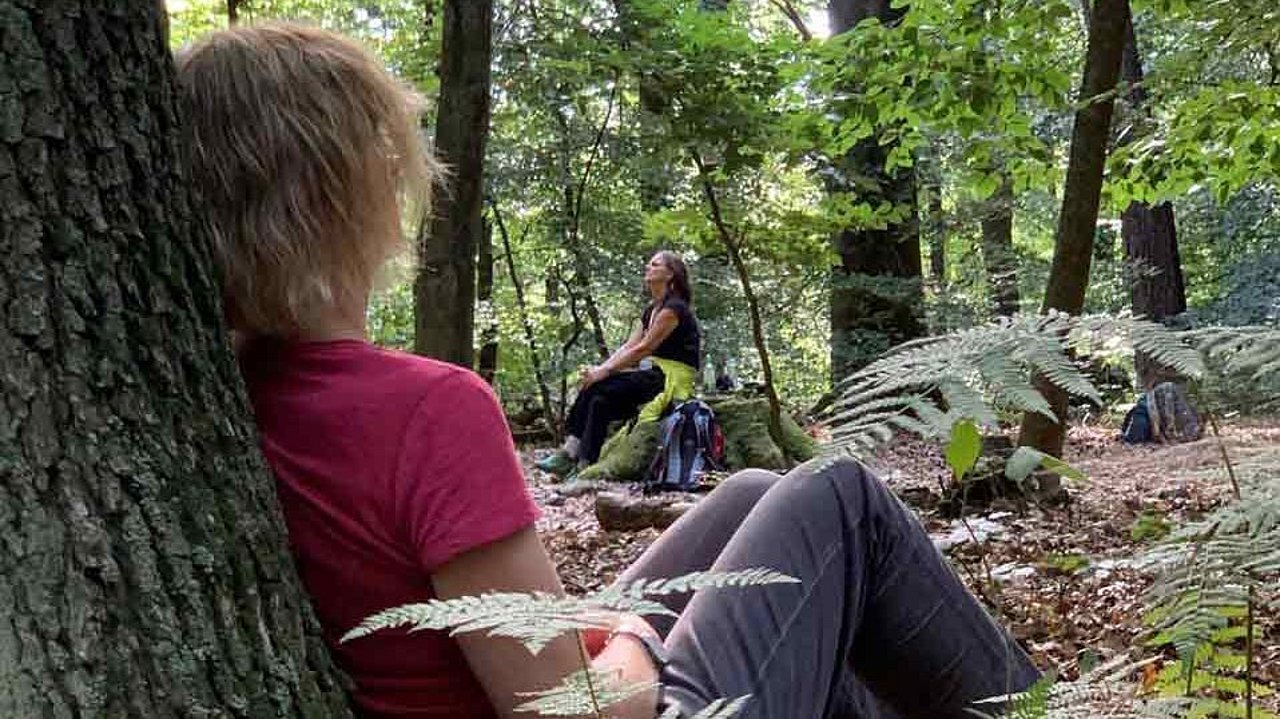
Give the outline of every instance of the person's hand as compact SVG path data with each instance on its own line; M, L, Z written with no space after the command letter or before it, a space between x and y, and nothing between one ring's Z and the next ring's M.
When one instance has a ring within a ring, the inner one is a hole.
M621 631L625 631L644 636L648 636L661 641L659 634L648 622L639 615L632 614L616 613L607 626L586 628L579 631L589 656L596 657L612 639L614 634Z
M583 369L580 380L580 385L583 390L595 383L608 377L608 373L602 366L593 366Z
M648 689L636 694L624 702L610 709L616 711L615 716L636 719L653 717L656 713L660 670L643 641L638 639L637 635L650 637L662 642L658 634L649 623L639 616L632 614L619 614L611 631L606 633L601 629L595 637L603 636L604 644L593 658L593 667L617 677L620 686L649 685ZM592 638L584 635L584 642Z

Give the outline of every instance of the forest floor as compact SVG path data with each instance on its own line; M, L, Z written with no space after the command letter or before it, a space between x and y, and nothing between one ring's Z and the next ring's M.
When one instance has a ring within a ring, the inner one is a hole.
M1132 560L1155 541L1134 528L1156 529L1163 521L1175 527L1204 515L1230 497L1231 491L1219 444L1213 437L1180 446L1128 446L1118 441L1114 426L1073 426L1066 459L1089 478L1071 485L1072 500L1066 508L1024 510L996 507L969 515L969 523L984 538L980 545L969 540L969 531L957 522L944 520L932 509L949 474L938 447L905 438L881 452L870 464L915 511L972 589L982 594L1042 669L1056 669L1061 678L1076 678L1082 661L1107 660L1134 647L1143 637L1142 600L1153 578ZM592 496L562 497L532 462L539 449L522 452L534 496L544 511L538 526L570 592L588 592L606 586L656 538L658 531L604 532L595 519ZM1243 422L1223 427L1222 440L1234 464L1271 457L1280 465L1280 425ZM1256 660L1258 678L1280 687L1280 618L1275 610L1259 612L1262 636ZM1280 703L1274 695L1263 700L1275 712ZM1262 606L1278 607L1277 597L1267 597Z

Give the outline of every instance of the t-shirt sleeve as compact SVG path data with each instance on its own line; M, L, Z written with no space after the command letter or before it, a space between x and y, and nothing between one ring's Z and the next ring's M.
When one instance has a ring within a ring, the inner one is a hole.
M422 399L407 427L398 467L397 508L400 520L424 570L431 571L462 553L508 536L536 522L539 511L530 497L506 420L491 388L471 372L458 372Z

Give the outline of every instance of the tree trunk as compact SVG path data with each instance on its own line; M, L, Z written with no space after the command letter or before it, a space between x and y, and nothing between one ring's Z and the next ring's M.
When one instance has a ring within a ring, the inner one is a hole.
M475 256L482 232L483 164L490 117L490 73L493 0L446 0L444 11L440 99L438 104L435 151L451 172L448 189L434 207L434 219L424 224L430 231L421 241L420 271L415 284L416 331L415 350L419 353L471 368L474 356Z
M572 135L568 119L561 108L556 108L555 115L563 133L564 140L560 160L560 169L563 186L563 206L562 210L565 242L574 261L574 277L590 323L597 351L602 361L611 356L603 326L603 320L592 290L590 260L581 240L581 215L584 200L591 176L591 172L612 115L618 89L616 79L609 96L605 114L596 133L581 175L575 178L571 170L571 156L576 154L570 144Z
M560 424L557 419L557 413L553 411L550 391L543 368L536 334L525 297L523 283L518 273L510 238L500 211L496 204L491 203L493 217L503 244L503 250L506 264L516 297L518 311L528 346L545 422L553 437L560 439Z
M1127 264L1133 274L1130 284L1131 303L1134 313L1155 321L1164 321L1186 311L1185 284L1180 262L1173 206L1167 202L1152 206L1146 203L1132 202L1121 215L1121 231ZM1144 75L1132 20L1127 24L1122 69L1122 78L1129 87L1128 98L1133 117L1129 130L1121 135L1118 144L1129 144L1144 134L1149 123L1150 110L1147 106L1147 94L1142 84ZM1135 363L1140 386L1148 391L1163 382L1176 379L1175 375L1143 353L1137 353Z
M851 175L873 178L879 187L877 199L905 209L903 221L881 229L847 229L838 233L833 243L842 263L834 270L830 299L831 339L831 369L834 384L894 345L923 335L922 265L916 192L916 175L913 169L884 170L886 157L892 145L882 146L876 137L859 143L842 162ZM832 0L829 9L833 34L849 31L861 20L875 16L886 25L897 24L907 9L890 7L890 0ZM831 192L852 192L851 183L837 179L828 185Z
M0 250L0 365L0 608L0 717L328 717L349 715L288 553L274 486L257 447L241 381L224 331L208 233L184 180L179 113L161 3L66 2L0 3Z
M942 201L941 187L940 183L931 182L926 189L927 200L926 205L926 220L929 227L930 241L930 274L939 285L944 285L946 281L946 256L947 230Z
M759 303L751 285L749 272L741 255L738 240L725 222L714 188L700 159L695 155L695 161L702 186L714 224L728 253L739 278L748 307L754 341L762 368L764 390L770 409L768 423L769 432L775 442L782 442L783 433L781 403L775 386L770 356L767 346Z
M238 11L242 0L226 0L228 23L233 26L238 24L239 20L239 15Z
M499 343L498 334L498 324L493 301L494 269L493 236L493 226L484 220L477 260L477 301L484 310L482 315L484 323L480 335L480 350L477 360L477 373L490 385L494 384L498 362Z
M1110 94L1118 82L1128 14L1127 0L1096 0L1089 21L1089 35L1080 101L1086 103L1076 112L1064 193L1055 242L1055 251L1043 305L1043 311L1056 310L1076 315L1082 310L1090 269L1114 100ZM1035 384L1048 400L1058 421L1049 420L1039 413L1026 413L1021 428L1020 443L1059 457L1063 446L1067 404L1067 393L1038 376Z
M1020 296L1017 271L1017 260L1013 245L1013 207L1014 199L1010 178L1005 174L998 190L991 200L981 222L983 259L996 315L1008 317L1017 313L1020 306Z

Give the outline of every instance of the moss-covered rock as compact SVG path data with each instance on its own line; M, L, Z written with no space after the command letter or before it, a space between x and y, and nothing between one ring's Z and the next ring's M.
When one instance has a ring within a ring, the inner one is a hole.
M644 422L633 425L627 423L611 435L602 448L600 458L596 463L580 472L579 479L588 481L603 480L626 481L638 481L644 477L659 445L659 422Z
M768 429L768 402L762 398L726 397L706 400L715 413L725 438L725 468L731 471L752 467L783 471L816 455L816 443L790 416L784 414L782 424L783 436L778 443L770 435ZM639 481L643 478L658 448L659 440L659 421L624 426L613 434L602 449L600 461L580 473L581 480Z

